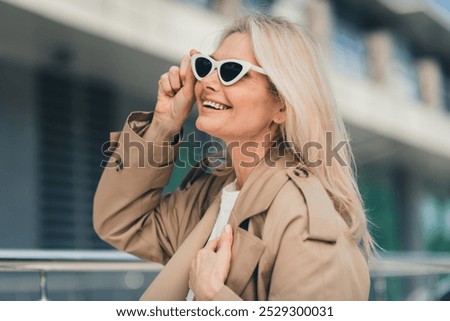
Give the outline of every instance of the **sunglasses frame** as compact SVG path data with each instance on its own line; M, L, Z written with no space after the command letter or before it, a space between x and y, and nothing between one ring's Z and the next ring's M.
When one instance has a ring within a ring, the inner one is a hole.
M207 55L203 54L195 54L191 56L191 63L192 71L195 77L199 82L211 74L214 70L218 69L218 76L220 80L223 85L228 86L232 85L238 81L250 70L252 70L262 74L267 75L263 68L254 65L246 61L237 59L229 59L217 61L211 57ZM224 80L221 75L220 69L222 65L229 62L237 63L242 65L242 69L240 73L236 77L229 81ZM202 58L206 59L211 62L212 67L208 74L203 77L199 76L195 67L195 62L198 58Z

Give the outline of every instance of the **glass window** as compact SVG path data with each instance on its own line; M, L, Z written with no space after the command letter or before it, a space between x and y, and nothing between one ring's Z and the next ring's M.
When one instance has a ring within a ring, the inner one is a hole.
M415 61L407 44L406 41L396 36L393 36L392 47L392 75L395 87L398 90L409 97L419 100L420 96L418 76Z
M386 250L396 251L401 249L399 234L399 228L400 224L395 203L395 193L387 173L378 167L368 165L358 167L359 185L360 191L362 195L368 218L371 223L369 226L376 242L380 247Z
M112 127L117 98L115 88L110 84L99 80L75 77L57 70L43 68L36 73L37 117L39 153L37 155L38 176L37 181L38 187L39 228L39 247L64 249L75 248L105 248L110 247L99 239L92 227L92 199L102 172L100 149L108 138L108 133Z
M444 99L444 106L447 111L450 112L450 76L449 74L445 74L443 78Z
M181 0L184 2L193 4L208 8L211 8L212 6L212 0Z
M251 12L254 11L264 12L268 12L269 11L276 0L239 0L241 3L242 7L246 9ZM201 6L207 8L214 8L214 5L225 0L181 0L181 1Z
M332 63L337 70L356 76L368 76L367 55L367 50L365 44L365 34L350 24L341 20L338 20L333 28L332 37Z
M261 11L265 12L269 11L269 10L275 1L273 0L242 0L242 5L246 8L252 11Z
M426 249L430 251L450 251L450 198L439 198L429 193L427 196L423 198L420 209L421 217L421 222Z

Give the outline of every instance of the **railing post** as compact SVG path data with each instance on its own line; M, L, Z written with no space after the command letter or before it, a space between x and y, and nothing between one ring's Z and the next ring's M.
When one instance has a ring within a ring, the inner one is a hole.
M380 301L385 301L386 299L386 293L387 283L386 278L381 276L382 277L376 277L374 280L374 284L375 300Z
M46 271L42 270L40 272L40 300L43 301L47 301L47 278Z
M438 275L431 275L429 276L428 277L427 288L430 289L431 295L431 297L428 297L427 300L435 301L436 300L440 300L440 295L441 295L438 290L438 283L439 279Z

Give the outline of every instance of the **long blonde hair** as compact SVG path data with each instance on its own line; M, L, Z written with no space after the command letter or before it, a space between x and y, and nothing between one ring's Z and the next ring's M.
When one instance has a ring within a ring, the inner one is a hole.
M306 30L282 18L259 15L248 15L238 19L223 31L221 41L233 33L246 33L251 36L254 53L257 60L266 72L272 85L276 90L277 97L283 101L286 112L287 119L280 129L283 141L287 143L292 152L297 155L305 168L314 174L319 179L333 201L335 207L349 227L354 238L360 245L367 257L372 253L374 243L370 235L361 196L356 183L354 160L343 121L337 110L333 95L324 73L317 46ZM324 149L314 149L314 160L322 161L320 166L312 166L307 160L312 155L302 155L303 147L310 142L318 143L323 147L331 143L346 142L340 150L339 155L345 164L341 164L335 159L329 160Z

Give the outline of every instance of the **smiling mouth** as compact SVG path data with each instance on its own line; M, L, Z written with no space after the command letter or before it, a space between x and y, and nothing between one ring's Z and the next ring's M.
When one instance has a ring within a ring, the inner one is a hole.
M203 107L205 107L209 109L220 110L226 110L231 109L231 106L224 105L216 102L210 101L204 101L203 103Z

